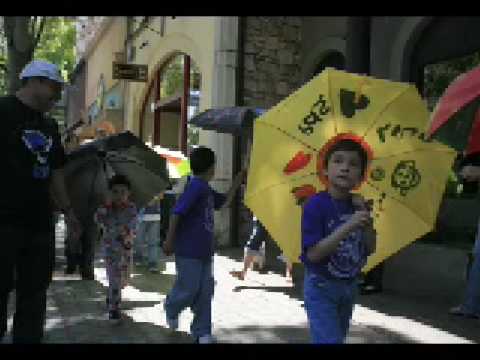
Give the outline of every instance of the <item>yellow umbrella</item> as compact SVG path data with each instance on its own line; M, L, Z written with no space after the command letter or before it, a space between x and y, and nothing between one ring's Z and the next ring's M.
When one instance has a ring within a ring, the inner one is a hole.
M366 199L373 199L374 225L377 231L377 252L371 256L364 270L366 271L433 229L448 175L456 154L452 149L439 143L426 141L424 131L428 125L429 112L415 87L409 84L394 82L357 75L331 69L326 70L255 121L253 145L245 200L246 204L260 220L288 258L297 263L301 245L301 202L310 195L326 188L326 180L323 176L323 157L327 149L339 139L348 138L360 141L368 153L371 161L366 178L358 190Z

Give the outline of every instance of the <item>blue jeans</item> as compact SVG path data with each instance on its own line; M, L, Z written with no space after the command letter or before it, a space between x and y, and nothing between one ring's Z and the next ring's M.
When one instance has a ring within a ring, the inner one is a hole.
M168 318L176 318L185 308L190 307L194 315L190 329L191 333L194 338L211 334L211 306L214 290L213 263L213 259L204 260L175 256L176 274L176 281L171 291L167 296L165 304L166 314Z
M148 262L148 266L156 267L158 264L158 256L160 237L160 221L142 221L139 226L137 236L134 242L134 246L135 250L134 259L137 262L143 262L145 257L145 252Z
M357 280L336 280L312 273L306 270L304 280L304 302L309 323L312 342L316 344L333 344L344 343L347 335L352 314L356 295L358 290Z
M462 311L468 314L480 315L480 226L479 226L473 251L473 262L470 269L466 290L463 303L461 306Z

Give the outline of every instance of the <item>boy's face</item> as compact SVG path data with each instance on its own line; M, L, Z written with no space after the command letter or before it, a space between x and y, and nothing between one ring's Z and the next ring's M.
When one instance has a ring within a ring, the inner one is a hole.
M350 191L356 187L361 182L363 174L362 173L362 164L360 155L354 151L347 151L339 150L332 153L328 162L327 169L325 173L329 180L329 184L339 189L346 191Z
M118 204L123 203L127 201L130 194L130 192L127 186L121 184L117 184L113 186L111 190L112 200L113 203Z

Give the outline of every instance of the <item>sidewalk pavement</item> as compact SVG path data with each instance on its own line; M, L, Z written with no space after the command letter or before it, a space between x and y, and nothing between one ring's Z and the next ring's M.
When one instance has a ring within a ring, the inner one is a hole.
M109 323L105 301L107 283L105 267L101 258L97 256L95 264L95 281L82 281L78 275L63 275L65 261L63 254L63 230L59 226L57 233L57 262L53 281L49 289L45 338L44 343L193 343L188 333L192 314L188 309L180 317L179 331L173 332L167 329L163 308L163 300L174 282L175 270L173 257L160 256L160 274L151 274L143 267L135 267L130 285L123 290L123 306L125 317L122 324L115 326ZM251 271L244 282L230 277L229 270L242 268L242 249L219 250L215 258L214 268L216 284L213 306L213 332L219 343L309 343L308 327L300 288L288 283L282 275L271 271ZM425 323L420 319L402 316L402 309L408 308L410 314L415 304L406 304L392 294L381 294L360 298L360 303L355 309L347 343L465 343L478 342L480 322L460 319L450 319L460 327L470 327L472 335L459 335ZM375 310L390 302L396 303L399 311L391 315ZM9 324L11 328L13 307L12 300L9 306L10 317ZM7 337L6 343L12 341Z

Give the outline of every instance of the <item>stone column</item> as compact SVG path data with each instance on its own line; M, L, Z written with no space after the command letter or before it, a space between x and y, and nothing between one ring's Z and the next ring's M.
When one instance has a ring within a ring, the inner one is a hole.
M215 25L215 55L211 104L212 108L230 106L235 106L237 86L236 81L238 42L238 17L217 17ZM210 147L215 151L217 159L216 175L211 184L213 188L220 192L226 192L230 187L232 180L232 149L233 139L232 135L226 134L222 134L212 131L200 131L200 144ZM227 246L231 245L230 233L230 227L232 221L229 207L215 213L215 234L218 246Z

